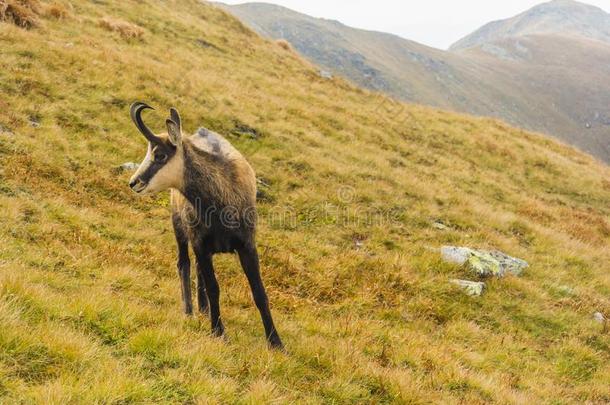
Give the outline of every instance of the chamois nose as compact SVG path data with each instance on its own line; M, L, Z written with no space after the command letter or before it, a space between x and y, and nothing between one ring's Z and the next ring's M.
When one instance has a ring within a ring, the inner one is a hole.
M131 189L135 191L136 189L142 185L142 181L139 179L133 179L129 181L129 187L131 187Z
M141 193L147 187L147 183L143 182L140 178L131 179L129 185L132 190L137 193Z

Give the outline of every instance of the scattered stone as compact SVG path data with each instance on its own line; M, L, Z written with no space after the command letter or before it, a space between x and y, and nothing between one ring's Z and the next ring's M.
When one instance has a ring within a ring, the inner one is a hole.
M433 227L436 229L441 230L445 230L449 229L449 227L441 222L440 221L436 221L433 223Z
M257 185L264 187L271 187L270 182L270 181L262 177L257 177L256 179Z
M575 293L575 292L574 288L565 285L561 285L557 288L559 292L565 295L574 295Z
M486 286L484 282L477 282L465 280L456 279L452 279L450 282L460 287L467 295L472 296L481 296L485 290Z
M38 128L42 125L39 122L34 119L30 119L29 122L30 125L34 128Z
M207 48L212 47L212 44L204 39L198 38L196 41L198 45L204 48Z
M119 108L123 108L127 107L128 103L128 101L124 99L112 96L107 96L109 97L104 97L102 100L103 103L107 105ZM106 131L106 128L103 129Z
M139 164L131 162L126 162L119 166L119 169L122 171L133 171L138 169L139 168Z
M257 188L256 193L257 201L262 202L273 202L274 198L271 192L271 186L269 183L269 181L261 177L257 177Z
M606 319L604 315L600 312L595 312L593 315L593 319L598 322L601 323L605 323Z
M218 50L220 50L220 48L214 44L204 39L200 38L196 40L196 42L200 47L205 48L212 48Z
M256 197L257 201L262 202L272 202L273 198L266 189L257 188L256 195Z
M241 136L247 137L251 139L258 140L262 136L261 131L246 124L234 118L233 123L234 127L231 131L232 134L238 137L243 137Z
M441 256L446 262L464 265L472 272L481 277L486 277L490 276L503 277L507 274L520 275L524 269L528 267L528 263L520 259L512 257L500 251L495 251L479 250L462 247L445 246L441 248Z
M333 78L333 76L331 72L324 70L320 70L319 73L321 78L329 80Z

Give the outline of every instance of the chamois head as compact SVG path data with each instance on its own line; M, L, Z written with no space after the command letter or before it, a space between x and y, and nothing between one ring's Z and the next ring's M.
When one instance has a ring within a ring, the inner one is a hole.
M130 116L138 129L148 141L147 153L139 168L130 180L129 185L137 194L150 194L160 192L171 188L180 189L183 181L184 157L182 151L182 136L180 116L176 109L170 108L170 118L166 119L167 134L155 135L144 123L141 116L143 109L154 109L143 102L135 102L130 109Z

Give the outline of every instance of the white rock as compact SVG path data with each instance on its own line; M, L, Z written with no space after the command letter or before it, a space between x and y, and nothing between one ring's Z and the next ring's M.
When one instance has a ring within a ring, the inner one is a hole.
M119 166L121 170L126 171L131 171L135 170L139 168L139 164L131 162L126 162Z
M573 295L575 294L575 290L572 287L564 285L560 285L558 288L558 291L566 295Z
M503 277L507 274L512 274L518 276L530 265L523 260L512 257L502 252L473 249L464 247L446 246L441 247L441 256L444 261L460 265L464 265L475 274L482 277L494 276L499 277Z
M600 312L595 312L593 315L593 319L598 322L600 323L604 323L606 320L605 316Z
M441 247L441 253L442 259L449 263L453 263L461 265L464 264L468 260L472 253L471 249L462 247L446 246Z
M433 225L434 228L440 230L446 230L449 228L444 224L443 223L436 221L438 222L434 222Z
M321 77L328 80L328 79L332 79L333 77L332 73L328 71L324 70L320 70L319 74L320 74Z

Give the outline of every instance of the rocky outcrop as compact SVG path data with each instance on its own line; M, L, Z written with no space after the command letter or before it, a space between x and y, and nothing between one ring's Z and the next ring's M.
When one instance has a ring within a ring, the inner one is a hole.
M465 247L445 246L441 248L441 257L447 262L463 265L476 276L483 277L488 277L492 276L499 277L503 277L509 274L518 276L529 266L527 262L521 259L515 258L499 251L478 250Z

